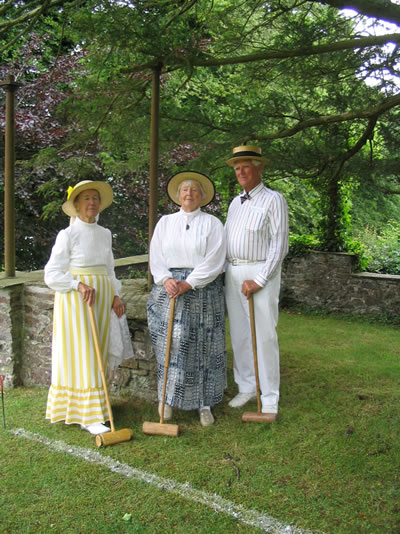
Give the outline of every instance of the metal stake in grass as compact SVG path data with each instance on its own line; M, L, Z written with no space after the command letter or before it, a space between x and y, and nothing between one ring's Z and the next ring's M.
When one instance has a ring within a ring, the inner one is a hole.
M96 435L96 444L98 447L111 445L128 441L132 439L132 431L129 429L122 429L116 432L114 425L113 418L104 371L98 334L96 322L92 306L88 305L89 315L93 337L95 346L95 350L102 381L105 397L111 429L111 431L104 434Z
M0 375L0 384L1 392L2 408L3 422L4 428L6 428L5 415L4 399L3 386L3 382L5 379L5 375Z
M274 423L276 420L276 414L262 413L261 408L261 397L259 379L256 336L253 295L250 295L248 300L249 304L249 308L251 332L253 352L256 385L257 405L257 413L251 412L247 412L243 413L242 418L242 422L247 422Z
M144 422L142 427L143 433L148 434L164 435L173 437L177 437L179 433L179 426L174 424L164 424L164 412L166 391L167 377L169 365L171 344L172 338L174 315L175 301L175 297L170 300L169 320L168 325L167 338L164 368L164 373L160 420L160 423Z

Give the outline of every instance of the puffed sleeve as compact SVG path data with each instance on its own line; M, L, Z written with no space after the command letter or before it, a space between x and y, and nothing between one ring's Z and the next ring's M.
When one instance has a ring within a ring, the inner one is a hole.
M61 230L57 236L55 243L52 250L50 258L44 269L44 278L46 285L55 291L63 293L73 290L77 290L79 281L74 279L73 275L68 272L70 261L70 238L68 234L65 230Z
M109 240L109 249L107 257L107 271L113 287L114 292L114 296L119 296L121 287L121 282L116 278L115 271L115 263L113 254L112 249L112 236L111 231L108 230Z
M208 284L215 280L219 274L223 271L226 257L226 241L224 229L220 220L213 216L212 216L210 226L207 237L207 244L205 256L195 267L186 280L187 283L191 285L193 289L205 287Z
M166 264L162 251L162 240L166 238L165 231L165 224L166 218L162 217L155 227L150 244L149 252L150 270L153 276L155 284L162 285L167 279L172 277L172 274Z

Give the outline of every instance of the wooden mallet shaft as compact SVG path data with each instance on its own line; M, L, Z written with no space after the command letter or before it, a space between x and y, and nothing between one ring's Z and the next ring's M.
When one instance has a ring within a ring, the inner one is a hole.
M179 436L179 426L174 424L164 424L164 412L166 392L167 377L170 359L170 354L172 339L174 315L175 303L175 297L170 300L170 306L168 324L166 348L165 356L164 371L161 405L160 423L144 422L142 427L143 433L148 434L164 435L174 437Z
M253 295L251 295L248 300L249 304L249 309L251 333L253 353L256 386L257 404L257 413L251 412L244 412L242 416L242 422L251 422L272 423L276 421L276 414L262 413L261 408L261 396L259 380L257 349L256 332L255 324L254 305Z
M132 440L132 431L129 429L123 429L115 432L115 430L113 418L106 380L104 372L104 368L102 360L101 351L96 321L94 314L93 307L88 305L89 316L95 348L95 351L101 376L103 387L110 423L111 428L111 432L109 432L96 436L96 444L98 447L105 446Z
M2 407L3 425L5 429L6 427L5 413L4 400L3 383L5 379L5 375L0 375L0 381L1 395Z

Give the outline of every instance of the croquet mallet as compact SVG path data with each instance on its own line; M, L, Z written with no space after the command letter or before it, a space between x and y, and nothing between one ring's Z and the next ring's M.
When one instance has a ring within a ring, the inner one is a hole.
M2 408L3 422L4 428L6 428L5 415L4 399L3 386L3 382L5 379L5 375L0 375L0 384L1 392Z
M173 326L174 319L175 297L170 299L170 305L168 325L164 370L163 386L162 395L160 421L159 423L148 422L144 422L142 429L144 434L149 434L164 435L173 437L177 437L179 434L179 425L173 424L168 424L164 423L164 412L166 392L167 377L170 358L170 352L172 340Z
M88 305L89 317L95 346L95 350L102 381L111 429L112 431L102 434L96 436L96 444L98 447L116 444L131 440L133 434L130 429L123 429L116 431L114 425L113 417L108 392L101 352L97 327L92 305Z
M248 300L249 304L249 308L251 332L254 361L254 363L256 386L257 406L257 412L244 412L242 416L242 421L245 422L274 423L276 420L276 414L262 413L261 408L261 397L259 379L257 351L256 333L254 311L254 306L253 295L250 295Z

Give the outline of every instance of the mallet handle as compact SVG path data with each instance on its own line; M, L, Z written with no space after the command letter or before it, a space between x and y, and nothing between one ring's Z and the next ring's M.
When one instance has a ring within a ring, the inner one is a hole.
M170 352L172 340L173 326L174 316L175 300L174 296L170 301L169 319L168 324L167 338L165 358L164 369L163 387L162 394L162 403L161 408L160 423L163 424L164 422L164 413L165 399L167 379L170 357Z
M111 432L115 432L114 424L113 419L110 401L109 399L107 385L105 377L100 345L99 340L96 322L92 306L88 305L89 316L90 320L93 337L95 346L95 350L99 368L100 370L103 387L110 423L111 428Z
M3 424L4 428L6 428L5 415L4 399L3 388L3 382L5 379L5 375L0 375L0 380L1 394L2 406Z
M249 300L248 298L249 306L250 322L253 352L254 362L255 377L256 383L257 405L257 412L261 414L261 402L258 365L257 350L256 334L255 323L254 306L253 295L250 295Z

